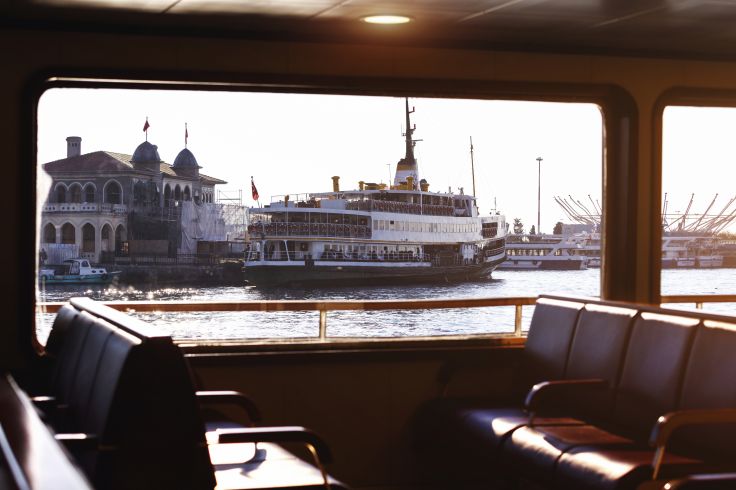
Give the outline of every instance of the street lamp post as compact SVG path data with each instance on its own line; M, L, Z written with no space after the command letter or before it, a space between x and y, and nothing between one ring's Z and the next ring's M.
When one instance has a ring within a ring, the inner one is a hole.
M540 218L541 216L541 165L542 157L537 157L536 159L538 163L538 213L537 228L536 230L537 234L541 234Z

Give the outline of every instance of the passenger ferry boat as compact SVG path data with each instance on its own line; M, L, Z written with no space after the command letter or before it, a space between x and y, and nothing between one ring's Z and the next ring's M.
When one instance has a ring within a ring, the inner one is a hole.
M525 234L521 235L508 235L507 240L507 260L499 266L499 270L583 270L589 267L590 258L582 242L574 239L574 236L552 235L534 235Z
M277 285L309 283L352 283L461 281L487 278L505 258L506 219L499 213L481 218L474 195L430 192L427 180L419 179L417 161L414 155L414 144L408 100L406 104L406 155L398 162L393 185L359 182L358 190L340 191L338 176L333 177L333 191L305 195L290 199L288 195L273 198L271 203L261 208L250 208L248 232L251 244L245 255L244 271L246 281L254 284Z

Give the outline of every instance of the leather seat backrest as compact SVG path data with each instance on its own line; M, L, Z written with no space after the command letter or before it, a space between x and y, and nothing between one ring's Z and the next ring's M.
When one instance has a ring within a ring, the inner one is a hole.
M682 389L678 406L678 410L701 409L736 408L736 324L706 321L697 330L685 372ZM711 457L733 457L736 450L736 423L687 427L674 433L674 445L700 454L706 453Z
M583 303L557 300L549 298L539 298L536 304L524 350L522 381L525 385L525 389L538 382L563 378L572 338Z
M99 435L101 444L116 444L115 440L109 440L108 418L114 402L119 396L120 380L132 351L141 344L140 340L108 324L103 320L97 318L92 328L108 332L103 351L99 361L92 389L92 395L85 409L82 428L84 432Z
M76 426L81 427L85 426L86 422L87 409L93 396L94 384L109 336L112 334L112 329L98 326L94 317L83 312L75 319L79 329L87 329L86 337L82 347L71 387L68 395L63 399L70 408L70 413Z
M621 427L628 430L633 437L644 440L648 437L654 423L659 416L674 409L676 405L689 352L699 320L673 315L644 312L635 318L626 353L620 380L616 393L614 412L615 422Z
M586 305L580 314L577 326L573 337L565 375L565 379L603 379L609 382L609 389L596 392L580 400L575 401L582 413L586 413L594 417L604 417L612 408L614 389L618 381L636 311L632 309L600 305L591 303Z
M78 310L66 305L59 310L47 342L46 352L53 360L54 364L49 387L51 393L64 403L69 399L75 380L79 364L89 330L90 321L80 321Z

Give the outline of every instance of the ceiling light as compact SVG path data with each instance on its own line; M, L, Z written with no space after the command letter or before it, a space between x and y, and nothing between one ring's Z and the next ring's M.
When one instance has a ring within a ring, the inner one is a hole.
M370 16L367 16L362 19L364 22L376 24L402 24L410 22L412 20L409 17L400 15L374 15Z

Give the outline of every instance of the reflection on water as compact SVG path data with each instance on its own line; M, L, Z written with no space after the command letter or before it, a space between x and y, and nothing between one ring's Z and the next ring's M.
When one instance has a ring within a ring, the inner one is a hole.
M598 296L600 287L600 272L597 268L583 271L495 271L493 280L456 284L352 287L346 288L278 288L264 289L253 286L198 288L194 287L149 289L143 287L107 288L103 286L48 286L40 294L40 301L63 301L75 296L85 296L102 301L180 300L184 301L301 300L354 300L462 298L532 296L542 293L581 296ZM514 307L496 307L437 310L351 311L328 312L327 331L329 336L344 337L392 337L513 332ZM319 312L232 312L142 313L137 316L156 325L176 338L187 339L290 338L316 337L318 333ZM736 289L736 275L732 269L706 270L664 270L662 280L664 294L704 294L733 293ZM39 339L45 342L53 315L39 315ZM731 314L734 310L731 304L706 305L706 310ZM528 325L534 307L523 307L524 325Z

